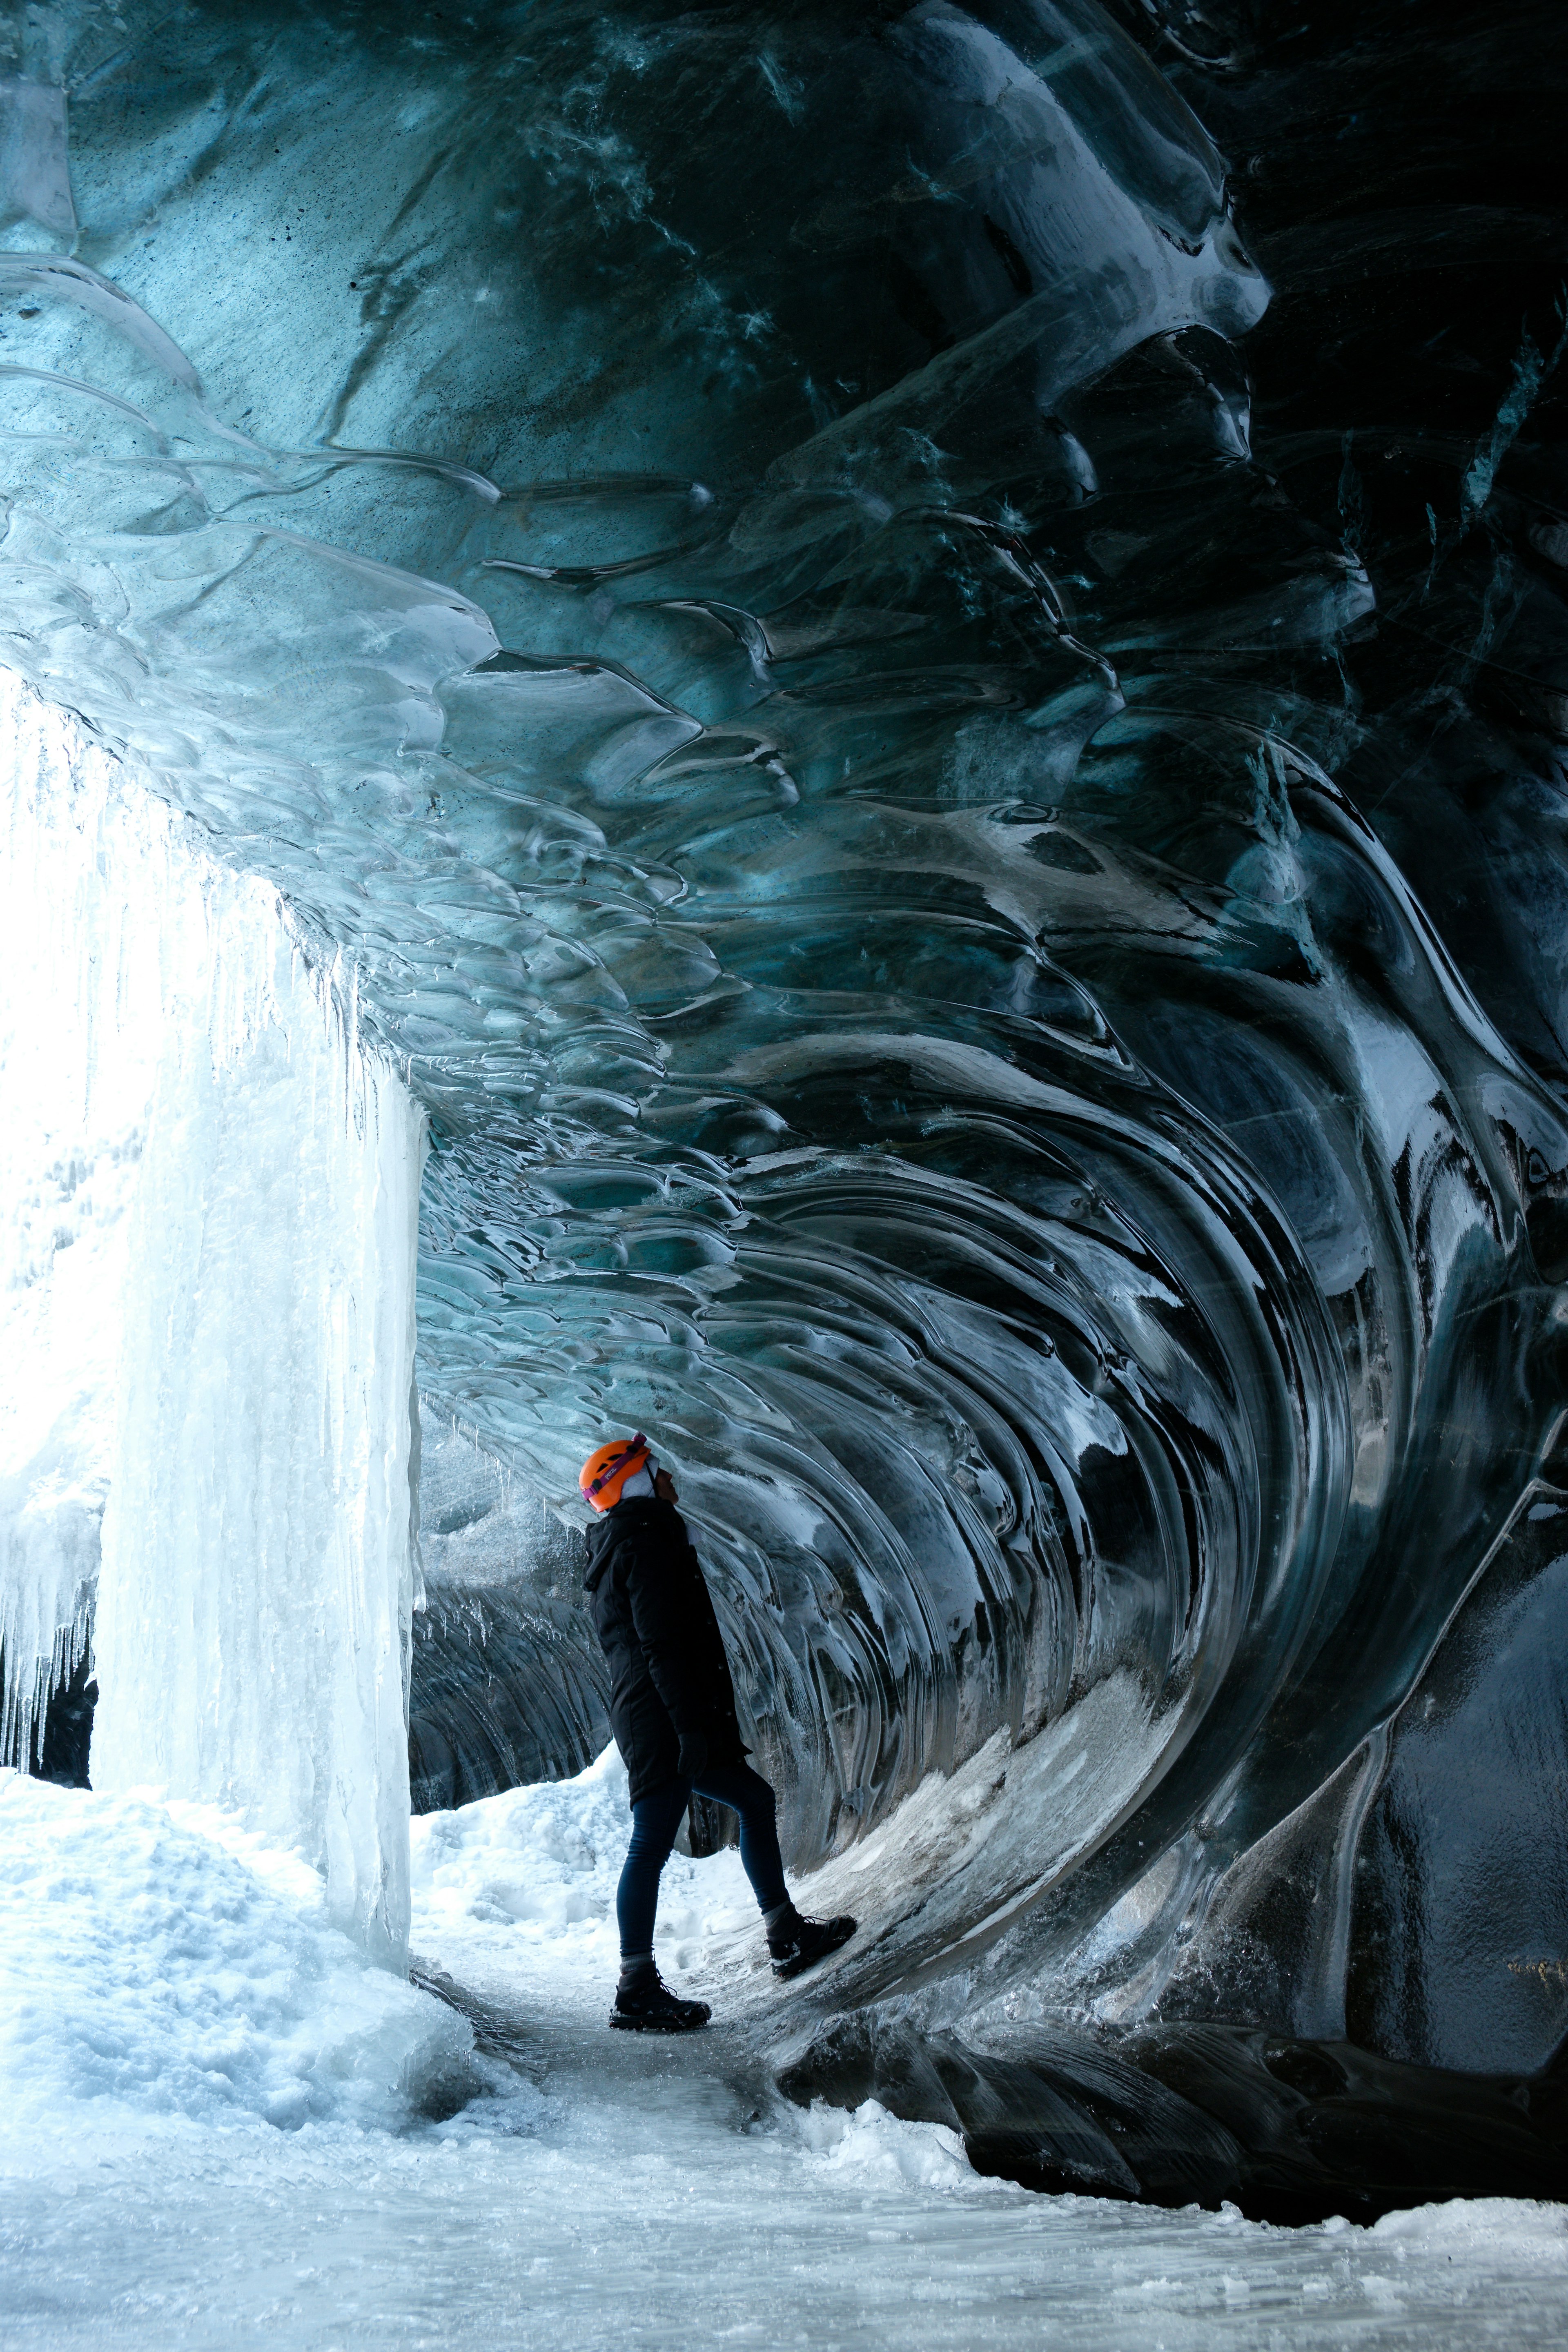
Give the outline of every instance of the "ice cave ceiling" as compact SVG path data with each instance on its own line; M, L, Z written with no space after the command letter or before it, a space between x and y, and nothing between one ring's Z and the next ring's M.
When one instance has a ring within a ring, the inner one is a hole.
M0 172L12 225L0 267L1 659L140 761L228 860L269 878L353 972L366 1018L432 1116L418 1306L428 1607L416 1635L415 1768L426 1803L582 1763L600 1735L597 1676L557 1507L604 1430L645 1426L676 1464L799 1862L842 1845L1007 1732L1004 1822L849 1971L841 2003L956 1973L976 2001L1058 1976L1117 2016L1214 2018L1363 2042L1391 2060L1529 2074L1568 2029L1565 1830L1564 1612L1549 1451L1562 1402L1568 1212L1564 1034L1563 285L1561 10L1073 0L424 6L58 3L16 19ZM1458 1923L1484 1911L1510 1948L1481 1960Z

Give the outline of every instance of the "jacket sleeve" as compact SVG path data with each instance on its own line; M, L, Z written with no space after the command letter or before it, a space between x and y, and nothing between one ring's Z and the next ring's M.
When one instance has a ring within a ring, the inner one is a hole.
M663 1545L639 1544L628 1549L625 1576L625 1587L633 1626L657 1691L679 1734L703 1730L708 1711L704 1705L701 1680L694 1672L695 1633L674 1567Z

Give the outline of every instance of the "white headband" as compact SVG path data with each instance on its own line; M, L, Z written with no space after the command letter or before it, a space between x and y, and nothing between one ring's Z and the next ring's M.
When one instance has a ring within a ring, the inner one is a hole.
M637 1469L624 1480L619 1490L618 1499L656 1497L655 1481L659 1468L657 1457L650 1453Z

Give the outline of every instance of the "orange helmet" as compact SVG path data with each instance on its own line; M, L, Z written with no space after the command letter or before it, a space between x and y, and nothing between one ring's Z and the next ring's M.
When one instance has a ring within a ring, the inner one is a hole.
M640 1432L631 1438L612 1440L595 1450L584 1465L579 1476L580 1489L597 1512L606 1512L619 1501L625 1482L649 1461L651 1450L645 1436Z

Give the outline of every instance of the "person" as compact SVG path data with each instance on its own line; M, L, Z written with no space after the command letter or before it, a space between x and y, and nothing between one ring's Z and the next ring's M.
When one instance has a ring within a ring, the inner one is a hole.
M673 1995L658 1975L652 1948L660 1874L693 1792L730 1807L739 1815L741 1859L763 1915L774 1976L791 1979L840 1948L857 1931L854 1918L809 1919L800 1916L787 1892L776 1832L774 1791L746 1762L726 1654L706 1581L679 1511L675 1484L640 1433L598 1446L582 1468L579 1486L598 1517L587 1531L586 1593L611 1675L609 1711L616 1739L628 1771L633 1831L616 1895L622 1967L609 2024L631 2030L681 2032L702 2028L711 2016L709 2005Z

